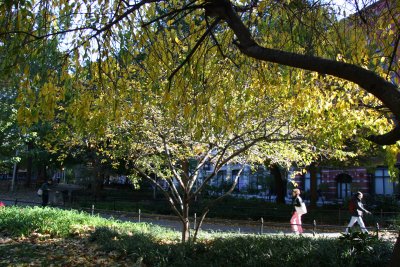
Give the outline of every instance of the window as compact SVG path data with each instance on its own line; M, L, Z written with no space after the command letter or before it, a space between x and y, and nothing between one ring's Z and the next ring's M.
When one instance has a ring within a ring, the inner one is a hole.
M309 172L307 172L304 176L304 191L310 191L311 187L311 180L310 176L311 176ZM321 182L321 174L319 173L317 173L317 189L318 187Z
M218 187L222 185L226 180L226 170L220 170L219 172L218 170L217 176L215 181L214 186Z
M380 168L375 170L375 193L378 194L385 195L389 195L393 194L395 186L395 183L390 181L390 177L388 171L388 169L384 168Z
M337 195L338 199L342 199L347 198L351 196L351 186L352 178L350 175L343 173L341 174L340 174L336 177L337 183Z

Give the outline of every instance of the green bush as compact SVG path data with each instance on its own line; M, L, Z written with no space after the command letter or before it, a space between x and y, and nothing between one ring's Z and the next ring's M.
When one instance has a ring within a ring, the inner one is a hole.
M385 266L390 258L392 245L377 239L367 243L366 247L360 246L355 251L353 242L346 242L336 239L315 239L302 237L284 236L226 236L194 244L160 243L146 235L135 235L131 236L123 235L107 230L99 229L92 241L97 242L107 251L117 251L132 256L134 261L140 259L148 266L278 266L361 266Z
M183 244L179 242L180 233L149 224L124 222L92 216L86 213L49 208L28 208L9 207L0 209L0 231L7 234L16 235L28 235L35 232L60 237L75 235L77 230L89 235L89 240L101 250L108 252L114 252L129 258L134 262L141 262L147 266L264 266L344 266L348 267L357 266L386 266L392 253L393 244L376 238L360 234L352 234L339 239L315 238L287 235L249 235L227 234L202 234L199 242Z
M376 195L372 196L368 196L366 199L366 205L370 207L373 211L394 212L400 212L399 200L398 200L396 196L391 196Z
M370 266L376 261L375 257L385 257L390 258L390 253L387 253L387 248L385 243L381 243L376 237L365 233L359 232L353 232L348 234L344 234L339 238L339 242L343 248L342 256L352 263L355 261L359 264L365 266Z

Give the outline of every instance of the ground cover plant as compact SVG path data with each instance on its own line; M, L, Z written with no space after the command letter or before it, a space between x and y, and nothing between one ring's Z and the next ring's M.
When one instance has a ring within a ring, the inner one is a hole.
M0 265L17 266L42 266L51 263L58 265L109 266L255 266L385 266L389 261L393 247L392 243L375 238L351 235L339 239L315 238L287 235L249 235L214 233L202 233L196 243L181 243L179 233L160 227L144 223L134 223L102 218L81 212L49 208L28 208L8 207L0 209Z

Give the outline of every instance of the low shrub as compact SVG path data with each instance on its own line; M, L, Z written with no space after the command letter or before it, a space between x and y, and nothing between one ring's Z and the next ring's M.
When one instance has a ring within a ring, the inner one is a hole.
M357 266L386 266L391 256L393 247L392 243L360 234L354 234L337 239L319 238L310 238L301 236L285 235L250 235L228 234L208 234L202 235L199 242L183 244L179 242L180 233L149 224L124 222L92 216L86 213L49 208L29 208L7 207L0 210L0 231L9 235L29 235L33 233L40 233L60 237L67 237L76 235L76 231L86 234L78 237L87 239L100 250L122 255L134 262L156 267L171 266L295 266L344 266L348 267Z
M317 239L293 236L228 235L220 236L215 236L211 239L196 243L183 244L177 243L161 242L143 234L129 236L105 229L98 229L91 239L107 251L117 251L131 256L133 261L141 261L147 266L277 266L347 266L385 266L390 258L392 250L392 244L377 239L356 245L358 249L354 249L354 242L344 242L343 240L322 238Z

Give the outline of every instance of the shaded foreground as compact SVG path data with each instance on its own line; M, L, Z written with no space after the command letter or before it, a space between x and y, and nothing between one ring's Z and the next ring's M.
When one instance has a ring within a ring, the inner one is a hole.
M187 266L349 266L385 266L389 261L393 247L392 243L367 236L357 235L339 238L324 238L314 239L310 237L301 237L289 235L271 236L228 234L214 234L202 235L198 243L194 244L179 244L179 233L159 227L147 224L120 222L91 216L87 214L56 209L26 208L11 207L0 209L0 266L46 266L51 263L57 266Z

